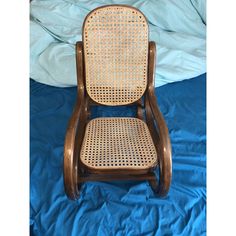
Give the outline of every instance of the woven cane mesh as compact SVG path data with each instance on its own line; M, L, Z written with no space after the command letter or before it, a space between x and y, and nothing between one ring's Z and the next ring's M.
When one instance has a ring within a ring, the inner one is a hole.
M111 105L125 105L137 101L143 94L146 88L148 48L148 25L145 18L142 13L135 9L130 7L120 6L107 6L95 10L90 13L85 20L83 33L85 62L86 84L87 91L91 98L100 104Z
M157 157L156 150L147 126L144 122L136 118L97 118L92 120L87 124L84 138L80 155L81 161L87 166L96 169L116 169L120 168L125 169L144 169L152 167L157 164Z

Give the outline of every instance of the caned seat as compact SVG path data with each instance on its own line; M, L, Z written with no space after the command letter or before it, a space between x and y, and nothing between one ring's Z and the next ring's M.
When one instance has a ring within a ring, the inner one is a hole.
M97 118L92 120L87 124L83 143L80 156L82 163L88 167L99 170L107 169L111 170L118 169L148 169L157 165L157 155L156 150L146 123L139 119L135 118Z

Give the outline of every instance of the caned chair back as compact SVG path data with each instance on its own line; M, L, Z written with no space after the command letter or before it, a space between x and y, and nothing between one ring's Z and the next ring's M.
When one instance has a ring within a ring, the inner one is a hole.
M86 86L87 92L92 99L98 103L111 106L130 104L140 99L145 91L147 84L148 40L148 24L144 15L138 10L132 7L121 5L112 5L98 8L89 13L84 22L83 31L83 39L84 51Z

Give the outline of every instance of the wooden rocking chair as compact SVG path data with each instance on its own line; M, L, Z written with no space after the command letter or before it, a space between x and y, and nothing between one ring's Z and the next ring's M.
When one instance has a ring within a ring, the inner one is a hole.
M171 145L166 124L158 106L154 91L155 59L156 51L155 42L148 42L148 24L146 18L138 9L124 5L109 5L97 8L90 12L85 19L83 27L83 42L76 42L76 53L78 92L77 101L67 129L64 148L64 178L65 192L70 199L78 199L81 183L88 181L137 180L147 180L155 193L159 196L166 196L170 187L172 172ZM107 117L96 118L89 121L90 111L90 106L96 105L113 106L130 105L137 105L137 118L123 117ZM154 170L158 167L160 169L157 177Z

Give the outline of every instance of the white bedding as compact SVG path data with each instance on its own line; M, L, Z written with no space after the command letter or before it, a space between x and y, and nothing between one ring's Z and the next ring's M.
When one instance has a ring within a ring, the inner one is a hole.
M99 6L110 4L126 4L131 5L139 9L144 13L148 20L150 28L150 40L155 41L157 46L156 83L156 87L169 83L197 76L206 72L206 24L205 1L201 0L183 0L179 1L171 0L131 0L127 1L109 0L33 0L30 5L31 18L30 27L30 77L39 82L50 85L61 87L74 86L78 83L76 82L75 59L75 42L81 40L82 23L85 17L91 10Z

